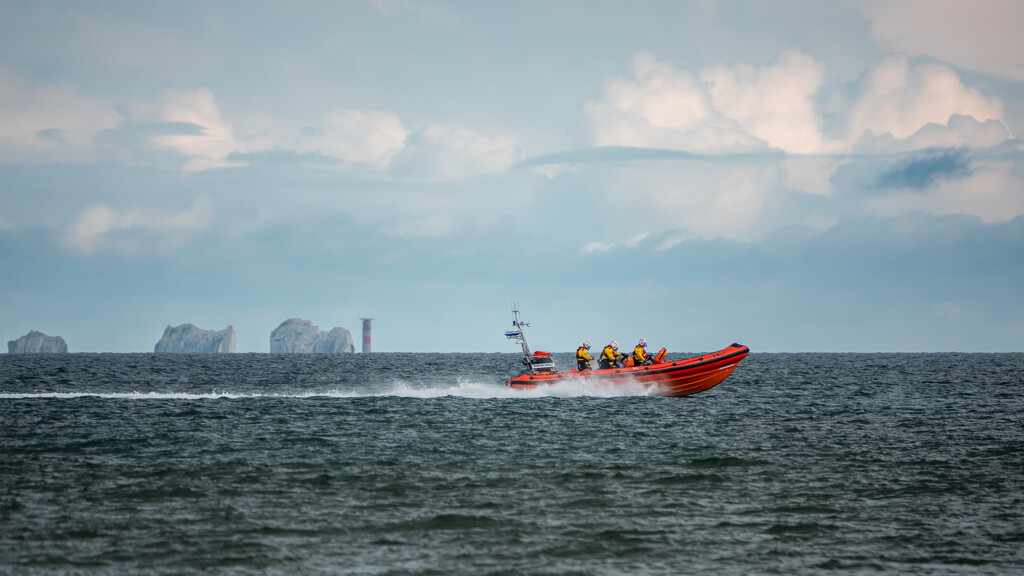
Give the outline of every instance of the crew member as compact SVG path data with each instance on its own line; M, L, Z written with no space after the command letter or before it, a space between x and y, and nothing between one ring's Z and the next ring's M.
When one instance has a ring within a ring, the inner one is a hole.
M585 341L577 350L576 358L577 360L577 369L581 372L586 371L591 369L591 365L590 363L593 359L589 354L589 352L591 345L590 341Z
M599 361L599 367L603 369L618 367L617 357L621 355L617 353L618 345L616 341L613 341L604 348Z
M643 366L651 363L651 356L646 352L647 342L644 338L641 338L634 350L633 355L634 366Z

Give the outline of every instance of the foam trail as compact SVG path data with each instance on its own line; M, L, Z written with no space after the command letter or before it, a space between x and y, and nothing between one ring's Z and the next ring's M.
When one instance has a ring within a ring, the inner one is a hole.
M532 390L516 391L520 397L527 395L531 397L597 397L602 398L648 396L656 396L658 391L656 387L645 385L632 380L621 382L593 381L587 378L579 378L563 380L551 386L541 386Z
M457 378L455 385L443 384L425 387L418 387L403 381L395 381L390 388L384 391L367 394L365 396L384 397L437 398L453 396L458 397L482 399L499 398L515 398L515 391L504 386L491 383L473 382L463 378Z
M477 382L459 378L455 385L416 386L403 381L394 381L389 390L357 395L361 396L388 397L437 398L450 396L482 399L505 398L509 399L595 397L610 398L614 397L659 396L658 388L632 381L611 383L604 381L592 381L584 377L562 380L550 386L540 386L531 390L517 390L501 384Z
M219 392L197 393L171 392L128 392L124 393L94 392L84 391L86 392L72 392L0 393L0 399L59 399L93 398L116 399L145 400L189 400L222 399L255 398L266 397L271 398L310 397L322 394L275 394Z
M635 382L615 383L592 382L585 378L563 380L552 386L541 386L532 390L518 390L491 382L479 382L460 378L453 384L436 384L420 386L404 381L394 381L388 387L371 390L333 389L325 391L314 391L290 393L248 393L225 391L213 391L202 393L172 392L46 392L18 393L0 392L0 399L60 399L97 398L119 400L183 400L238 399L268 398L275 399L400 397L426 399L450 397L477 399L515 399L597 397L603 398L656 395L656 389Z

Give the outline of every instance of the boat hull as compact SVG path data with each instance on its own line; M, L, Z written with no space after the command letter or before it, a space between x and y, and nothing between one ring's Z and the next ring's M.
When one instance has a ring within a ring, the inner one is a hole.
M725 380L749 353L749 348L737 343L719 351L683 360L668 361L648 366L601 369L582 372L576 370L552 374L521 375L507 381L506 385L514 389L529 390L544 386L551 386L567 380L579 379L614 384L638 383L651 388L653 393L666 396L685 396L708 390Z

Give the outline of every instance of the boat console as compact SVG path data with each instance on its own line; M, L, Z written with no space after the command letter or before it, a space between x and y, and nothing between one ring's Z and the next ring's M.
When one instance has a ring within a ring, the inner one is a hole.
M558 372L557 368L551 357L550 353L537 351L531 356L523 358L523 362L528 368L530 374L554 374Z

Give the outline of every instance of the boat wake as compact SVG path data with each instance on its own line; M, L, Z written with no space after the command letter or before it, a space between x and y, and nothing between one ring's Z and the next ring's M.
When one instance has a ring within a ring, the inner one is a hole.
M454 383L432 383L428 384L400 381L396 381L384 386L369 386L362 388L342 389L338 388L319 391L285 392L246 392L224 391L192 392L105 392L91 391L69 392L32 392L28 393L0 392L0 400L25 399L68 399L91 398L118 400L184 400L189 401L227 399L304 399L327 398L384 398L388 397L428 399L450 397L477 399L520 399L594 397L602 398L657 395L650 387L635 382L610 384L606 382L593 382L583 378L566 380L551 386L544 386L531 390L516 390L499 383L474 381L460 378Z
M567 379L550 386L543 386L528 390L517 390L500 384L475 382L459 379L455 385L423 387L398 382L389 390L366 395L369 396L389 396L423 398L438 398L447 396L484 399L501 398L516 399L594 397L605 398L635 396L655 396L657 391L649 386L634 382L611 384L605 381L594 382L584 378Z

